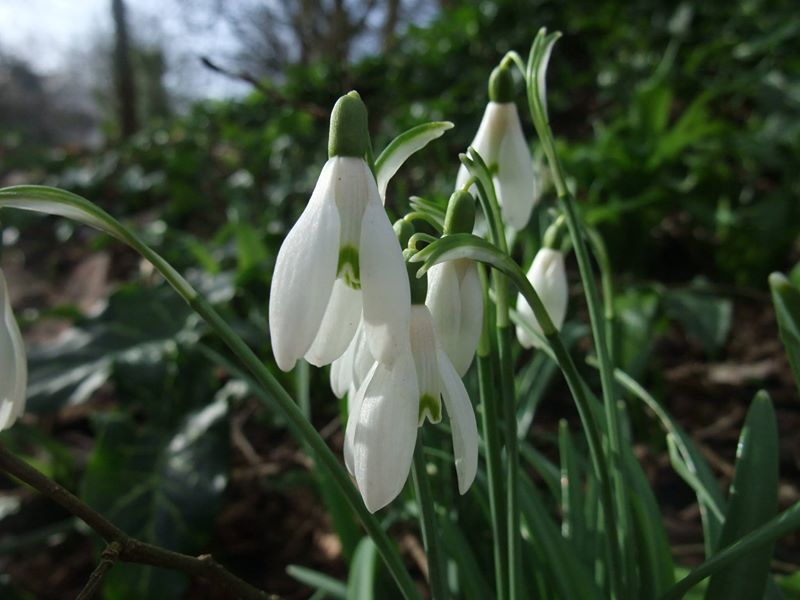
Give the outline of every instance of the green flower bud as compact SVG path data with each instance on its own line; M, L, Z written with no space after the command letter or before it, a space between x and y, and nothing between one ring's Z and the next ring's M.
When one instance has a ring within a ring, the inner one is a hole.
M475 221L475 198L468 192L460 190L452 194L449 200L444 222L444 233L448 234L459 233L472 233Z
M515 84L511 67L505 60L500 65L493 70L490 76L488 85L489 97L492 102L503 103L513 102L515 93Z
M357 92L353 91L339 98L333 108L330 121L330 127L328 149L329 159L336 156L353 157L364 157L367 151L369 143L369 138L367 122L367 108Z

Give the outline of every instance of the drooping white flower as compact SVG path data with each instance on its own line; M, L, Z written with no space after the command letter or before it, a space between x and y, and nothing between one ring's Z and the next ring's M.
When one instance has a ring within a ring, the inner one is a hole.
M351 402L344 447L345 462L359 489L368 509L373 513L390 503L401 491L408 477L416 442L417 428L427 418L434 423L441 419L441 402L443 398L452 431L454 456L460 494L466 493L477 473L478 437L475 415L464 385L447 355L438 343L430 313L426 305L416 304L411 307L410 333L407 347L391 365L375 362Z
M538 194L531 153L523 133L518 110L514 102L498 102L490 101L487 105L477 133L471 145L475 148L493 172L493 179L504 223L515 230L521 230L526 226L538 198ZM461 164L456 181L456 189L461 189L469 178L469 172L465 166Z
M563 252L551 248L543 247L537 253L527 274L527 278L539 296L551 319L556 328L560 329L566 316L568 297L568 287ZM516 307L518 312L532 330L542 334L542 328L535 317L531 308L523 296L519 295ZM535 338L524 328L518 325L516 329L517 338L522 346L528 348L532 347L536 342Z
M2 270L0 272L0 432L12 426L24 410L26 402L27 374L26 356L21 334L11 308L7 285Z
M538 199L538 191L530 149L523 133L518 111L514 101L515 85L510 62L505 60L491 73L488 89L490 101L487 105L477 133L471 145L481 156L493 174L493 180L501 210L504 224L516 230L522 230L530 219L531 212ZM467 167L461 165L456 182L456 190L461 189L470 177Z
M382 362L391 362L407 336L410 305L409 285L400 247L383 207L374 176L363 158L367 143L353 133L362 120L366 131L366 111L359 97L348 94L337 102L331 122L330 158L323 168L307 206L285 239L278 253L270 293L269 320L273 352L279 367L288 372L301 356L316 366L328 364L343 354L350 343L362 318L368 347L373 357Z
M480 281L476 264L468 259L457 259L433 266L428 272L428 288L426 303L432 315L438 339L459 375L463 377L469 368L478 345L483 323L483 299Z

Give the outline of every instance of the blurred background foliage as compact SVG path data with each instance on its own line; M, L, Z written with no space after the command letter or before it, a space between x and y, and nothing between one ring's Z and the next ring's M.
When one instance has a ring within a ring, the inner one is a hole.
M487 74L510 48L525 55L538 27L563 31L549 70L550 117L584 215L605 237L619 286L620 363L634 375L663 383L650 358L674 322L701 356L724 359L731 328L739 324L734 299L766 296L769 271L790 271L797 261L800 212L800 13L792 0L669 3L653 0L574 2L504 0L420 2L317 2L263 4L198 2L215 19L229 19L241 46L222 57L195 52L194 65L243 87L235 95L213 99L168 85L165 48L137 38L135 4L129 1L125 60L120 63L120 22L93 55L104 59L105 85L94 89L92 109L62 101L51 85L20 58L6 54L0 63L0 184L43 183L80 193L129 223L208 295L268 361L266 310L270 275L279 243L304 206L326 156L327 112L340 93L357 88L368 105L376 151L407 127L429 120L452 120L457 127L412 159L390 187L387 208L396 216L407 210L409 194L446 199L455 179L458 158L476 131L485 103ZM304 556L256 533L290 511L277 496L299 486L323 497L344 550L315 551L311 559L341 571L359 536L323 482L309 480L275 416L255 409L246 384L220 360L220 347L175 296L145 266L105 237L66 223L9 211L3 214L4 263L19 315L30 343L30 409L34 416L0 437L134 534L191 553L212 547L222 562L276 592L304 596L282 576L285 565ZM0 495L0 562L7 562L0 583L2 597L68 597L92 563L73 521L33 503L23 493ZM120 566L106 585L107 598L149 598L157 588L176 598L190 585L180 576ZM83 549L88 561L67 570L60 590L36 588L37 565L16 558L59 535L61 555ZM338 414L325 371L280 376L322 428ZM540 360L522 368L519 392L542 395L554 374ZM258 474L254 456L274 455L282 445L288 447L276 473ZM97 286L80 268L96 254L106 258ZM532 257L537 235L530 235L518 246L522 260ZM553 190L549 190L533 219L546 222ZM261 492L260 506L241 500L254 487ZM519 417L530 424L537 404L532 403ZM253 521L224 509L243 505ZM665 353L683 353L668 340Z

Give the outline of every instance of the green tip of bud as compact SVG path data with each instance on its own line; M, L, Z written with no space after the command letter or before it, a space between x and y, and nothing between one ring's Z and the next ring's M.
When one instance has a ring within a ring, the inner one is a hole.
M406 249L411 236L415 233L415 228L411 223L403 219L399 219L394 223L393 228L402 249Z
M490 75L488 88L490 101L500 103L506 103L513 102L515 94L515 84L511 67L505 60L500 65L495 68Z
M331 116L328 149L329 159L335 156L362 157L366 154L369 143L366 106L357 92L351 91L338 99L333 108Z
M459 190L452 194L449 200L444 222L444 231L447 234L460 233L472 233L475 221L475 198L467 191Z

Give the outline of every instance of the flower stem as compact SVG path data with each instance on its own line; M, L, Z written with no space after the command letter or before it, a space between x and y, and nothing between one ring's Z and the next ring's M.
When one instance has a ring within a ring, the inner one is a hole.
M424 450L423 436L421 434L415 448L412 469L412 475L414 488L420 513L420 524L423 541L427 557L428 575L431 596L431 600L446 600L447 596L444 562L438 543L439 533L436 523L436 513L426 469Z
M494 397L494 376L492 366L490 332L488 311L490 307L487 278L482 264L479 269L487 313L484 318L484 329L477 351L477 361L483 438L486 450L486 465L488 482L494 558L496 595L498 600L506 600L507 565L506 561L507 535L504 510L501 469L501 449L496 401Z

